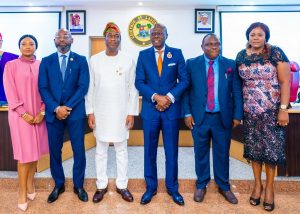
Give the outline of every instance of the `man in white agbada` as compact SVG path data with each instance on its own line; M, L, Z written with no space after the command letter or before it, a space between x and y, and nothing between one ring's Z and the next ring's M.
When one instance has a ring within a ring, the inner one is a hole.
M129 134L129 129L133 128L134 120L134 115L138 115L138 92L134 86L135 78L135 63L133 59L119 50L119 46L121 42L121 36L120 31L117 25L113 23L108 23L103 33L105 40L106 50L91 57L90 64L90 84L88 92L86 96L86 111L88 115L88 124L93 131L96 138L96 152L95 156L97 179L96 183L97 189L93 198L94 203L100 202L107 191L108 182L107 171L107 151L110 143L113 143L116 152L117 172L116 184L117 188L117 192L121 195L124 200L132 202L134 198L127 188L128 180L127 174L128 164L127 141Z

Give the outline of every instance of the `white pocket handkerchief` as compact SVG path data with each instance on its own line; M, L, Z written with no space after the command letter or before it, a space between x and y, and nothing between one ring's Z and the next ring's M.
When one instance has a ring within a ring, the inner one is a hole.
M175 63L171 63L167 65L170 67L171 66L175 66L177 64Z

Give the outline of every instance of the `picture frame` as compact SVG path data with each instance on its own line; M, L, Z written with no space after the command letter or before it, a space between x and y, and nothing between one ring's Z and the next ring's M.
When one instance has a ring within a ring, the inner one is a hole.
M215 9L200 9L196 8L195 11L195 33L214 33L215 21Z
M70 32L73 35L85 35L86 33L86 11L84 10L67 10L66 13L66 27Z

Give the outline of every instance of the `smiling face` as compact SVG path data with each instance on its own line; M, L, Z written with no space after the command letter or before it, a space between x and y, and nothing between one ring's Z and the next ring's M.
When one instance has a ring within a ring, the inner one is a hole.
M61 29L56 33L54 41L58 51L63 54L68 52L70 50L71 46L72 42L73 44L73 39L71 34L68 30L62 29Z
M157 24L151 29L150 34L150 39L152 44L155 48L159 50L163 48L168 35L167 36L167 31L165 27L161 25Z
M121 37L120 33L119 33L115 31L109 31L111 32L107 32L105 36L105 41L106 49L109 51L113 52L117 52L121 41Z
M265 44L266 39L266 35L264 31L259 27L257 27L253 29L249 34L249 44L252 48L257 49L263 48Z
M25 37L22 41L21 39L20 46L20 51L22 55L23 56L29 58L33 56L36 50L36 45L34 41L34 40L29 37Z
M220 52L220 42L218 38L216 36L212 35L207 35L209 36L205 37L203 41L201 46L203 51L207 58L211 59L209 60L213 60L215 59L219 56Z

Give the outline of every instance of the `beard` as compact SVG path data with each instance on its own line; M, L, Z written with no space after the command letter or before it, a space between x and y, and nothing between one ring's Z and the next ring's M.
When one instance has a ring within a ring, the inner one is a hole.
M71 47L71 44L64 45L56 44L56 48L57 48L59 52L65 53L69 51Z

